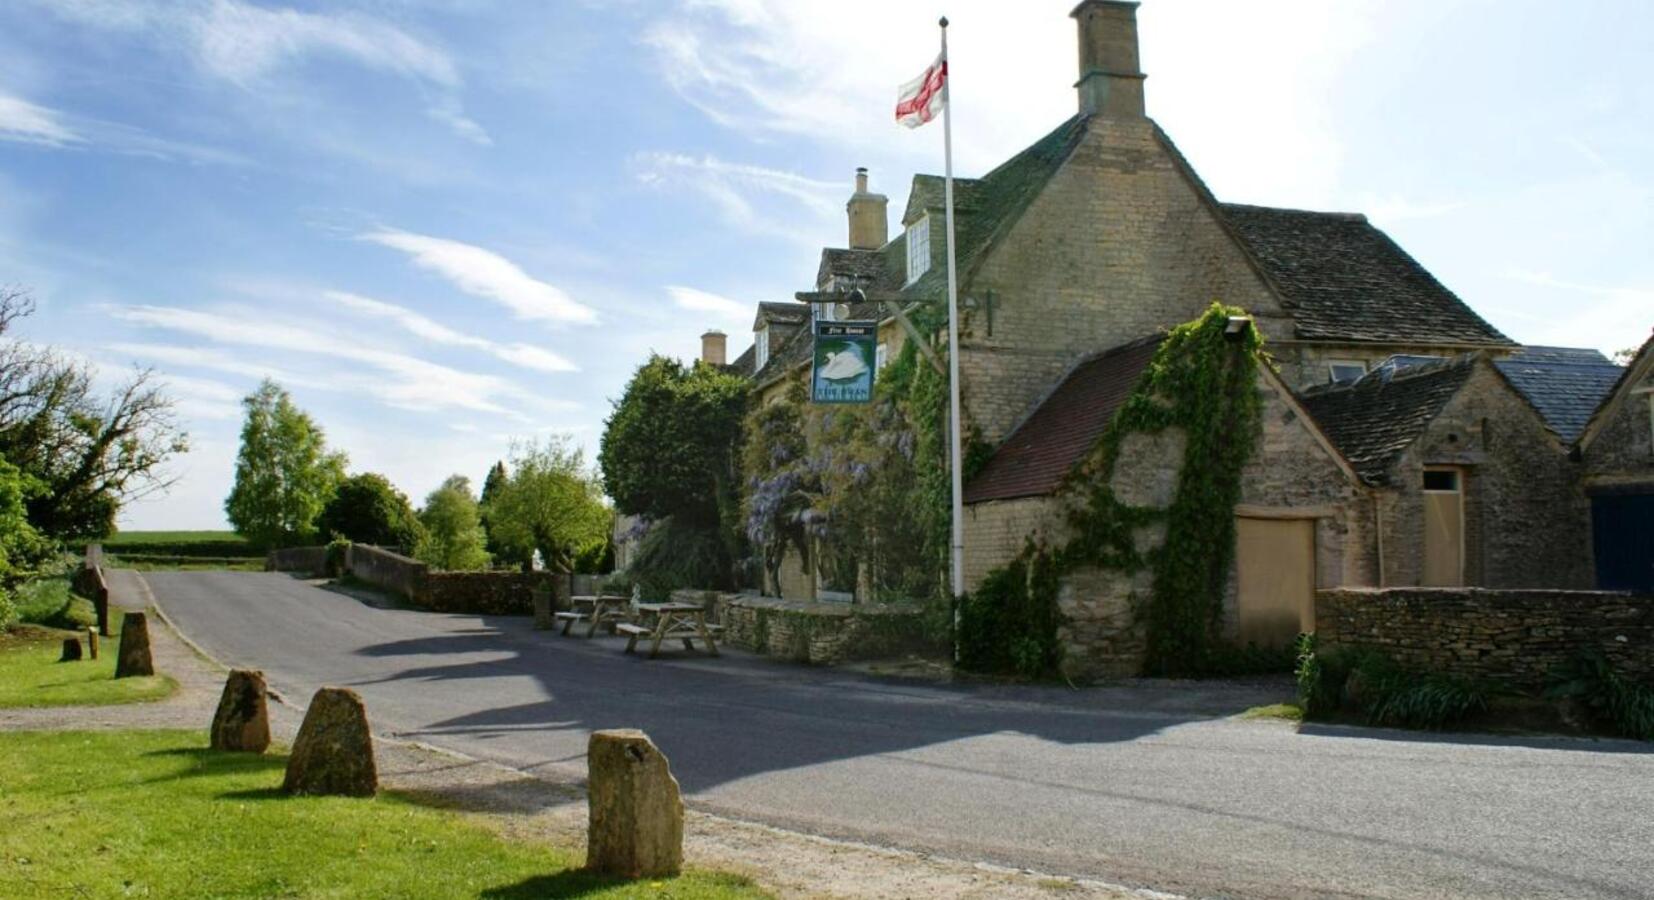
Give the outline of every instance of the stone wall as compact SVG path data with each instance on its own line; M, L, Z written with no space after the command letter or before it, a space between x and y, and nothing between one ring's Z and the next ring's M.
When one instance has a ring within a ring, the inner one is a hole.
M1057 501L1050 497L1028 497L973 504L964 508L965 557L965 583L967 590L974 590L990 570L1006 565L1017 556L1030 538L1054 543L1062 539L1062 520Z
M1631 387L1631 392L1625 393L1613 415L1599 425L1598 430L1583 455L1585 475L1591 483L1612 484L1636 484L1654 488L1654 416L1649 393L1634 392L1640 390L1654 391L1654 375ZM1621 385L1621 391L1626 392L1626 385Z
M313 547L295 547L270 550L266 555L265 570L275 572L299 572L316 575L325 574L327 549L324 545Z
M423 583L428 570L426 564L381 548L363 544L352 544L347 554L346 568L354 576L364 581L413 600Z
M420 587L412 599L419 607L432 611L484 615L529 615L533 613L532 592L541 585L551 586L560 579L547 572L526 573L518 572L427 572ZM553 606L566 605L565 588L556 590Z
M742 595L721 595L718 612L725 629L724 638L728 643L762 654L804 663L828 665L850 660L880 658L935 649L935 644L927 635L920 609L908 605L817 603Z
M1542 687L1552 671L1582 653L1604 653L1622 674L1646 682L1654 682L1654 597L1610 592L1550 590L1504 590L1433 588L1345 589L1318 591L1316 629L1318 644L1325 652L1366 645L1380 650L1408 668L1492 680L1526 688Z
M1386 587L1420 584L1424 557L1423 471L1426 466L1459 466L1464 504L1464 572L1466 585L1493 588L1552 588L1585 589L1593 586L1588 504L1567 457L1567 450L1490 363L1479 362L1459 392L1448 402L1419 439L1400 456L1391 472L1396 488L1384 491L1381 502Z

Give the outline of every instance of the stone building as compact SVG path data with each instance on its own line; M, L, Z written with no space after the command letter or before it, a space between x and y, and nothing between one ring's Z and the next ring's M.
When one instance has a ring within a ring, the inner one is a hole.
M1654 337L1646 341L1588 421L1573 448L1590 504L1590 525L1597 584L1604 589L1629 589L1654 594Z
M966 427L997 451L966 489L966 565L968 586L1015 555L1030 536L1058 537L1051 490L1101 434L1167 329L1199 317L1215 301L1245 310L1276 366L1257 379L1266 414L1259 452L1245 471L1236 560L1227 581L1225 617L1231 637L1277 639L1296 630L1315 586L1445 583L1574 587L1592 582L1585 500L1567 452L1619 371L1594 351L1521 347L1491 326L1364 216L1220 202L1145 109L1134 3L1085 0L1071 13L1078 26L1077 114L984 176L955 179L961 386ZM916 335L901 320L947 303L942 178L916 174L895 236L887 235L886 197L870 192L862 169L847 207L848 247L823 249L814 287L788 302L761 304L755 324L754 386L759 402L771 402L808 376L812 318L877 320L880 366ZM1133 653L1124 597L1143 590L1099 575L1070 578L1063 590L1067 650L1084 671L1124 671ZM1116 490L1158 503L1176 476L1177 448L1141 445L1123 451ZM781 591L809 596L815 583L808 560L787 559ZM1451 559L1426 549L1455 537L1463 545ZM1590 468L1592 430L1580 442ZM1622 401L1597 417L1621 416Z

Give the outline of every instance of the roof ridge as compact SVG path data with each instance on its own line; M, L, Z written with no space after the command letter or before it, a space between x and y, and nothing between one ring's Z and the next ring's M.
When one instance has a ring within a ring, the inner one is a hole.
M1218 201L1219 205L1226 208L1258 210L1335 218L1372 224L1366 213L1351 211L1315 210L1298 207L1288 207L1224 201Z

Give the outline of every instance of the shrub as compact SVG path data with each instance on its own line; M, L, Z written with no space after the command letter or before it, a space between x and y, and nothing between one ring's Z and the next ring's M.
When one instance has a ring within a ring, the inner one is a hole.
M10 591L0 586L0 632L3 632L18 622L18 612Z
M989 572L977 591L961 599L958 635L960 665L975 671L1035 677L1055 674L1061 657L1056 631L1060 617L1055 604L1057 573L1048 553L1035 551L1023 553L1005 567Z
M1555 674L1545 696L1552 699L1573 699L1582 703L1598 723L1623 736L1654 742L1654 686L1634 682L1622 676L1604 654L1595 653L1579 657Z
M1306 633L1299 636L1296 646L1297 654L1294 672L1298 690L1299 705L1307 718L1326 716L1335 713L1342 701L1344 672L1334 668L1330 671L1327 662L1317 650L1315 634Z
M339 578L345 574L348 560L348 555L352 542L346 538L340 537L332 540L326 545L325 566L325 574L332 578Z
M1326 718L1345 708L1363 713L1369 724L1432 729L1454 725L1487 710L1491 692L1485 685L1463 678L1437 673L1420 673L1403 668L1382 652L1361 647L1342 654L1327 654L1318 650L1314 635L1300 635L1295 673L1300 706L1307 718Z
M723 588L728 570L726 546L716 529L681 523L673 517L657 522L640 541L636 557L628 570L629 578L640 587L646 599L665 599L672 590L682 588Z

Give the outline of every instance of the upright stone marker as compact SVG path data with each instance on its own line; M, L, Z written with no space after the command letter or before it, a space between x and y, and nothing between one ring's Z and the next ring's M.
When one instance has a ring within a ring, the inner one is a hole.
M78 661L83 658L81 645L78 638L73 637L63 639L60 658L60 662L67 662Z
M287 766L283 790L290 794L371 796L377 791L377 775L371 736L364 704L357 693L349 689L324 687L314 695L295 741Z
M676 876L682 868L683 806L677 781L671 774L667 759L641 730L625 729L594 732L588 744L589 827L587 869L634 878Z
M115 675L117 679L136 676L151 676L155 674L152 660L150 639L148 634L146 614L141 612L130 612L124 614Z
M221 751L263 753L270 743L270 738L265 679L260 671L238 669L231 672L226 682L211 728L211 749Z
M99 634L95 626L87 626L86 631L88 653L88 657L92 660L97 660L99 657Z

